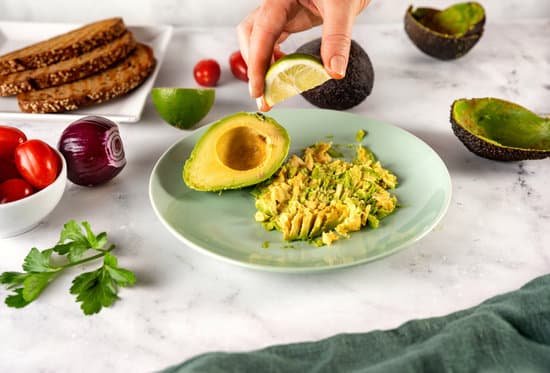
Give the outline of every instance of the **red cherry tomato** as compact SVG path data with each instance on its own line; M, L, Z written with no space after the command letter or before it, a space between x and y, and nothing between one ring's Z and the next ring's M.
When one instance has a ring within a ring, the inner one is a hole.
M279 49L275 49L273 55L275 61L276 61L285 56L286 54Z
M14 161L11 159L4 159L0 158L0 183L1 183L9 179L16 178L20 178L20 176L15 165Z
M221 73L220 65L215 60L211 59L202 60L197 63L194 68L194 76L197 83L203 86L211 87L216 85L219 80Z
M26 141L27 139L24 133L18 129L13 127L6 126L0 125L0 158L6 158L13 159L13 153L15 148L20 144Z
M247 68L247 64L244 60L240 51L234 51L230 56L229 60L230 68L232 73L236 78L246 82L248 82Z
M40 140L30 140L18 146L15 150L15 164L21 176L35 188L41 189L49 185L56 180L60 170L61 162L57 153L47 144Z
M0 184L0 204L6 203L18 200L26 197L34 193L34 191L31 185L24 180L19 178L14 178L5 181Z

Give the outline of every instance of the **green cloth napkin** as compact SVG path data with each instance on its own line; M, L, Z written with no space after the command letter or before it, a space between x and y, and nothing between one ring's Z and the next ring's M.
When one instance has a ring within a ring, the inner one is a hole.
M215 352L198 356L164 371L171 373L202 372L283 372L287 373L298 372L480 372L550 372L550 274L530 282L519 290L491 298L478 306L441 317L410 321L393 330L385 331L375 331L363 334L340 334L321 341L274 346L252 352L238 353Z

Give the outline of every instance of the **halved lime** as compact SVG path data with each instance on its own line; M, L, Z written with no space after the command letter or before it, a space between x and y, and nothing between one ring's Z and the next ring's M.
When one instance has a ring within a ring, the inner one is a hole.
M197 123L207 115L213 105L215 98L215 89L170 88L157 87L152 89L151 94L152 100L155 107L162 119L172 126L182 129L188 129Z
M265 77L264 100L267 105L271 106L290 97L319 86L331 78L324 68L321 62L315 57L311 55L298 53L293 53L285 56L274 63L267 72Z

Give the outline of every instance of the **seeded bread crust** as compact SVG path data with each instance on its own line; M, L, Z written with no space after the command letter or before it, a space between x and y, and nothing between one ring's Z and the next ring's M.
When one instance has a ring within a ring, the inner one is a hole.
M54 64L64 60L76 57L93 49L106 44L121 36L126 30L126 26L121 18L111 18L86 25L78 29L69 32L6 54L0 57L0 75L5 75L21 71L38 68Z
M138 87L152 72L156 63L152 49L145 44L138 44L134 52L116 66L95 75L67 84L56 87L22 93L17 96L19 107L23 112L34 113L57 113L75 110L85 106L110 100L123 95Z
M0 96L9 96L28 91L43 89L64 84L78 80L104 70L124 58L136 48L136 42L132 34L128 31L119 38L104 46L95 49L78 57L34 70L28 70L3 76L0 76Z

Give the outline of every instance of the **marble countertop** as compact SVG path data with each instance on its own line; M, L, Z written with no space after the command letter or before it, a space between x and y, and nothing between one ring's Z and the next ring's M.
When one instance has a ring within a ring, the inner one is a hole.
M494 96L515 101L537 112L550 112L550 18L532 22L488 23L484 37L468 56L453 62L440 62L423 55L408 40L400 23L356 27L354 36L370 54L376 73L373 94L352 112L398 125L424 140L440 154L450 171L453 183L453 197L447 216L427 237L397 254L373 263L324 274L288 275L261 272L237 267L199 254L176 240L156 219L147 196L149 174L156 160L171 144L187 134L162 123L149 102L139 123L120 125L129 164L110 184L91 189L70 185L56 210L34 230L14 238L0 240L0 271L18 269L31 246L46 248L57 240L59 230L67 219L88 220L96 230L108 230L122 265L136 271L139 283L135 288L121 290L119 303L95 316L85 318L68 290L72 276L63 276L56 280L35 303L20 311L0 306L0 334L3 340L0 352L0 371L51 372L152 371L206 351L256 349L267 345L317 339L344 332L361 332L395 327L409 319L441 315L474 305L491 296L517 288L529 280L550 271L550 192L550 160L498 163L471 155L450 131L449 108L454 98ZM204 123L236 111L255 109L245 84L232 78L225 61L237 45L234 28L213 29L177 29L158 79L157 86L193 86L192 66L199 58L214 57L224 65L216 104ZM54 145L67 123L25 123L19 124L29 137L40 138ZM315 30L289 39L286 51L317 35ZM300 97L295 97L281 107L311 107Z

